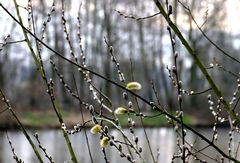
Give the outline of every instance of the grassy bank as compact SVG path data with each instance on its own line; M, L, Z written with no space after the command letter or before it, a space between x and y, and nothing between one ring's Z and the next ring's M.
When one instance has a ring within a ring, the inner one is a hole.
M36 110L32 111L18 111L17 113L18 117L22 123L26 128L57 128L60 126L59 122L55 113L51 111L43 111ZM67 125L71 126L77 123L80 123L81 118L80 114L73 111L62 111L62 114L65 120L66 124L69 124ZM4 129L7 128L13 129L18 127L18 126L15 120L7 113L5 113L4 117L0 119L0 128Z
M48 111L42 111L36 110L34 111L22 111L17 113L21 121L26 128L57 128L60 126L57 118L54 112ZM78 123L81 124L82 120L81 119L81 115L79 112L71 111L62 111L62 114L65 122L68 126L72 126ZM164 126L168 124L165 117L154 115L156 116L147 117L143 118L143 121L144 125L153 127ZM17 128L17 124L14 119L10 116L6 114L4 118L0 119L0 128L13 128L11 129ZM119 121L120 123L123 127L128 125L128 116L124 115L120 115L119 117L118 115ZM183 117L186 124L190 124L195 123L193 119L195 119L192 117L187 115ZM139 117L134 116L130 115L131 118L135 121L136 125L137 126L141 126ZM90 115L85 113L84 117L86 121L87 120L91 119ZM93 124L87 124L87 126L91 126Z

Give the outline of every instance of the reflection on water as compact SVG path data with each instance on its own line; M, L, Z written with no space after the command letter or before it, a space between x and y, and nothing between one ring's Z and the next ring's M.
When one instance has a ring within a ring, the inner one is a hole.
M168 128L148 128L147 131L153 151L155 156L157 155L157 149L159 149L160 155L158 161L160 163L166 163L171 162L171 159L174 152L176 152L176 137L175 133L172 129ZM40 140L46 149L49 154L54 158L55 162L72 162L70 157L61 131L57 130L41 130L43 131L38 131ZM30 146L22 133L17 131L10 131L8 133L13 145L15 149L16 154L26 163L36 163L38 162ZM70 136L72 144L78 159L79 163L86 163L90 162L90 160L87 149L86 141L85 137L83 133L72 135ZM15 162L12 158L12 153L10 148L6 137L6 133L0 131L0 163L11 163ZM94 162L99 163L105 163L99 143L99 136L90 134L91 133L87 131L88 135ZM136 129L136 135L139 136L139 143L143 148L143 156L146 160L146 162L152 162L147 145L143 130L139 128L140 129ZM121 158L116 150L112 148L108 147L107 150L107 155L111 163L123 162L127 162L125 159ZM222 129L218 131L220 136L218 142L220 142L220 148L227 150L228 144L228 130ZM187 139L189 143L201 142L197 144L198 148L204 147L206 145L192 134L188 133ZM212 134L212 129L201 129L200 132L210 138L211 138ZM210 154L215 157L217 157L217 152L209 148L208 151L203 152ZM114 135L116 138L120 139L120 135L116 130L112 130L110 135ZM234 140L239 143L240 138L235 136ZM34 132L29 131L32 136ZM45 158L44 162L49 162ZM130 139L132 137L129 135ZM237 148L237 144L235 148Z

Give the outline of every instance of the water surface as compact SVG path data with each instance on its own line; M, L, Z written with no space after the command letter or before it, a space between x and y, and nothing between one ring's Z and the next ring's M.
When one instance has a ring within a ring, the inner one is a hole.
M170 128L148 128L147 131L153 152L154 156L157 156L157 150L159 149L159 156L158 163L170 163L174 153L177 153L176 143L177 141L176 137L176 133ZM67 147L65 142L61 131L57 130L38 130L40 140L47 151L53 158L55 162L60 163L67 162L71 162L71 158L68 152ZM36 163L38 162L31 148L26 139L22 133L18 131L9 131L8 134L11 140L12 140L12 144L18 157L22 159L26 163ZM90 158L88 152L85 137L83 133L73 135L69 135L78 160L81 163L86 163L90 162ZM12 157L12 153L8 142L6 136L6 132L0 132L0 163L15 163ZM105 163L99 143L99 135L93 135L88 131L87 131L94 162L99 163ZM142 154L146 162L152 162L150 153L148 148L146 139L144 135L143 129L139 128L134 131L139 138L139 145L143 147L143 152ZM218 132L219 136L218 143L220 148L227 152L228 146L228 142L229 138L227 129L219 129ZM107 147L107 156L111 163L122 162L127 162L126 159L120 157L118 153L115 149L111 147ZM198 138L193 134L189 132L186 139L190 143L194 143L195 147L199 148L205 147L206 143L204 143ZM212 135L212 129L200 129L199 131L210 139L211 139ZM209 149L203 151L203 153L208 154L216 158L218 157L218 153L211 148L207 148ZM232 146L237 150L237 145L240 140L239 135L234 134L234 140L235 144ZM121 136L117 130L111 130L111 135L114 135L117 139L121 139ZM199 155L200 158L208 159L203 155ZM29 131L30 135L34 135L34 131ZM44 159L44 162L49 162L48 160ZM133 137L129 134L130 139ZM36 139L32 136L32 140ZM210 162L214 162L213 160L209 160ZM194 162L193 159L189 161ZM128 133L127 129L125 132ZM43 156L45 155L41 153Z

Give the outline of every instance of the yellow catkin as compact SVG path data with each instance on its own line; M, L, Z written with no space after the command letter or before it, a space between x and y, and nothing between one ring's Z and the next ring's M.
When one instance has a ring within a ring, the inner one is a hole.
M136 82L131 82L127 83L126 89L133 91L140 90L142 87L140 83Z
M105 136L101 139L100 144L100 145L103 149L104 148L109 144L109 138Z
M125 108L123 107L119 107L113 112L117 115L121 115L127 113L129 111Z
M96 134L100 132L102 127L98 124L97 124L93 126L90 131L92 134Z

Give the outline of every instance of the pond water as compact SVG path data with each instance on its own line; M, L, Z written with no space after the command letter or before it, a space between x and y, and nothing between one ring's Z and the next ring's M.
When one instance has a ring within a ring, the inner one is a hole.
M170 128L147 128L146 130L152 147L154 156L158 155L157 154L157 148L160 154L158 159L158 163L170 163L172 156L176 150L176 133ZM40 130L38 132L40 140L47 151L53 158L55 162L60 163L67 162L71 162L71 159L67 150L66 144L62 135L62 132L58 130ZM26 139L22 133L18 131L9 131L8 134L11 140L15 150L16 154L26 163L36 163L38 162L31 148ZM83 133L72 135L70 137L72 143L79 162L82 163L86 163L90 162L85 137ZM6 132L0 132L0 163L14 163L15 161L12 157L12 153L8 142L6 136ZM88 131L87 131L91 148L94 163L105 163L99 143L99 135L93 135ZM152 162L150 155L144 135L143 129L139 128L134 131L139 138L139 144L143 147L143 151L142 155L148 163ZM218 135L221 135L217 141L220 148L227 152L229 139L228 134L228 130L223 128L224 129L218 129ZM111 147L107 147L107 156L111 163L123 162L127 162L126 159L121 158L118 153L115 149ZM207 145L193 134L189 132L187 135L187 141L190 143L195 143L195 147L200 148ZM215 158L217 158L218 153L211 148L206 148L208 149L201 151L204 153L209 155L209 154ZM207 137L211 138L212 134L212 129L199 129L200 132ZM237 145L240 140L240 137L235 134L234 137L234 141L235 143L234 148L237 149ZM111 130L111 135L114 135L116 138L121 137L116 130ZM207 158L202 155L198 156L207 160ZM33 131L29 131L30 136L34 134ZM50 162L45 159L44 162ZM212 159L208 162L214 162ZM192 159L190 162L194 162Z

